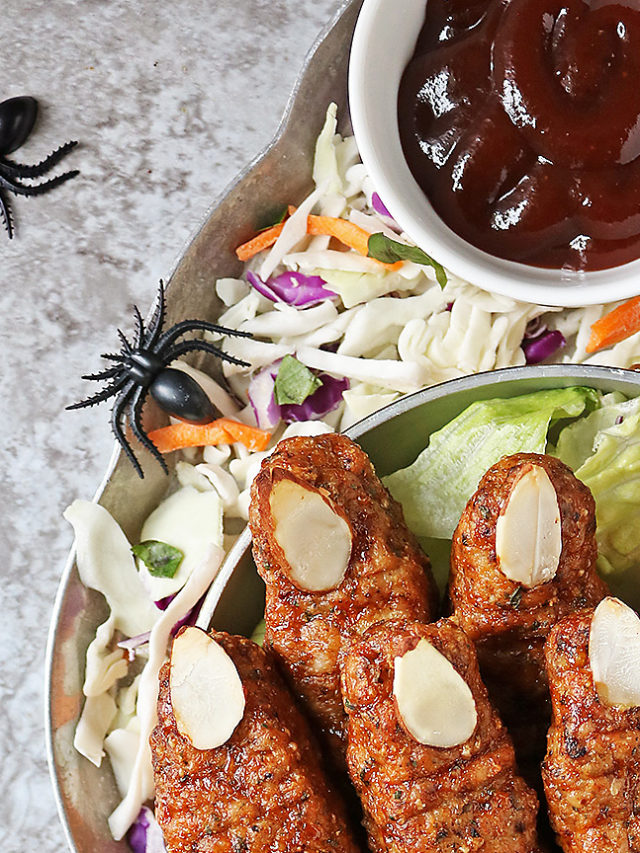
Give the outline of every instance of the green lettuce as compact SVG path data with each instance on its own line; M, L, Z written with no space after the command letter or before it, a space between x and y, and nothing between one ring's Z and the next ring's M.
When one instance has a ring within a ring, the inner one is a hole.
M592 389L583 386L537 392L506 399L495 399L474 403L440 430L432 434L428 445L411 466L391 474L384 481L394 498L402 504L408 526L421 538L450 539L468 500L476 489L480 479L487 469L505 455L520 452L545 452L549 428L561 420L578 417L587 409L599 404L600 394Z
M560 433L554 453L574 469L576 476L590 488L596 501L597 537L599 553L598 566L615 593L637 609L640 605L640 397L626 401L621 396L612 394L604 398L602 407L576 423L568 426Z

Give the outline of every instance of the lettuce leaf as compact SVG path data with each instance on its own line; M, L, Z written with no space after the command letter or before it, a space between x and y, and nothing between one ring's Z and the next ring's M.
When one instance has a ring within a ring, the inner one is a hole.
M550 447L548 452L564 461L574 472L582 466L593 454L597 443L599 434L613 426L632 411L637 402L627 400L620 392L614 392L603 397L600 407L589 414L569 425L559 433L556 448Z
M640 398L623 401L620 396L611 394L604 398L602 407L576 423L568 426L561 432L554 454L573 468L576 476L590 488L596 501L597 537L599 553L598 567L615 593L637 609L640 605Z
M587 408L593 408L600 400L599 393L590 388L572 387L538 392L507 399L495 399L474 403L440 430L432 434L428 445L411 466L391 474L384 481L394 498L402 504L407 524L417 536L444 539L451 538L466 503L476 489L480 479L487 469L505 455L523 451L545 452L549 427L562 419L579 417Z

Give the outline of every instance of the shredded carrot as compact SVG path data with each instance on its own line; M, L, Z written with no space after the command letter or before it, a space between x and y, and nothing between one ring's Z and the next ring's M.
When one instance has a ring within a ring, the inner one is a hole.
M148 436L162 454L188 447L205 446L240 442L252 451L261 451L265 449L271 437L271 433L225 418L221 418L207 424L193 424L182 422L151 431Z
M307 233L315 236L322 235L327 235L335 238L364 256L368 257L368 242L371 234L348 220L334 217L320 216L311 214L308 218ZM396 270L402 266L402 260L392 264L375 261L389 270Z
M353 249L363 256L368 257L368 242L371 234L353 223L341 218L315 215L308 215L307 224L307 234L314 236L331 236ZM283 222L259 233L254 238L236 248L236 254L240 261L247 261L257 254L274 245L281 233L285 223ZM399 269L402 265L402 261L390 264L373 259L386 269L391 271ZM288 215L292 216L296 211L296 206L288 205Z
M308 216L307 232L312 235L326 235L331 236L365 256L368 252L368 240L371 235L363 229L353 223L341 218L313 215Z
M261 452L266 449L271 437L271 433L242 423L228 418L222 418L217 421L232 438L234 442L240 442L246 446L249 450Z
M237 247L236 252L238 259L244 262L249 260L257 254L274 245L283 230L285 222L282 222L258 233L254 238Z
M614 345L625 339L640 329L640 296L636 296L602 317L591 326L591 335L586 347L586 352L591 353Z

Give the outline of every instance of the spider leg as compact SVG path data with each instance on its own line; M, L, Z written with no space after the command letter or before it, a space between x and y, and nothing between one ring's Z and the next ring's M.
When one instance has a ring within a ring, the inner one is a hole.
M188 352L197 350L206 352L211 354L222 360L241 366L250 367L250 363L230 355L207 341L197 340L185 341L169 348L162 356L164 363L168 364L176 358Z
M96 405L119 393L131 389L136 384L125 375L119 380L113 382L101 391L77 403L72 404L66 407L67 411Z
M79 174L79 170L73 170L37 185L24 185L16 178L5 177L0 171L0 187L8 190L17 195L26 196L35 196L43 194L56 187Z
M161 465L165 473L169 473L165 459L155 445L149 438L142 427L141 418L142 409L148 389L140 386L135 391L130 406L130 421L133 432L138 440L156 459Z
M126 354L130 354L132 351L131 345L124 334L120 329L117 329L117 333L123 347L123 349Z
M18 163L4 158L0 161L2 171L7 177L16 178L35 178L40 177L52 168L61 160L78 144L77 141L69 141L54 151L39 163L35 165L27 165Z
M125 368L118 366L109 368L94 374L89 374L81 376L82 379L95 381L99 381L116 377Z
M145 347L149 349L155 346L160 335L164 321L166 308L164 282L160 280L156 307L147 331L148 338L145 342Z
M220 333L224 335L249 338L254 337L251 333L231 329L201 320L185 320L174 325L161 336L154 349L157 353L169 345L174 343L177 338L189 331L196 330L203 330Z
M122 362L126 361L126 357L122 354L115 354L103 353L100 357L108 360L118 362Z
M129 403L134 386L133 382L130 387L122 392L114 404L111 416L111 424L114 434L140 478L144 478L143 471L125 434L121 424L121 420L126 414L126 408Z
M143 319L136 304L133 307L136 324L136 328L134 342L134 349L139 349L144 341L144 336L145 332Z
M8 200L0 190L0 216L8 235L9 239L12 239L13 235L13 218L11 208Z

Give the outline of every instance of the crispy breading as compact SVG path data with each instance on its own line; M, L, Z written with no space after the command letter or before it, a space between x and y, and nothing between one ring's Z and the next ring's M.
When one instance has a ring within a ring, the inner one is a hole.
M351 644L372 624L383 619L403 617L427 622L436 617L437 595L428 560L404 522L401 508L383 487L365 453L349 439L341 435L329 434L315 437L294 437L281 442L273 454L265 460L253 484L249 519L253 536L254 559L266 586L266 645L274 650L294 690L325 735L337 764L344 764L346 720L340 694L339 663ZM324 592L301 591L291 580L283 550L276 541L270 503L272 488L285 478L320 493L333 509L346 520L352 535L352 551L346 574L338 588Z
M312 737L309 727L277 671L270 655L248 639L212 631L212 636L233 660L242 681L246 702L244 716L228 741L216 749L198 750L178 731L171 703L168 663L161 671L158 707L158 723L150 738L156 787L156 817L163 831L168 853L329 853L333 851L356 853L359 849L347 824L343 804L331 788L320 765L319 746Z
M635 853L640 850L640 708L623 709L602 704L598 698L589 661L589 635L594 611L590 610L562 620L551 632L544 647L553 709L552 725L549 731L547 753L543 766L543 777L550 819L564 853Z
M517 774L511 739L491 704L481 679L474 646L461 629L447 619L429 625L397 620L374 625L350 651L345 660L342 672L343 697L348 714L348 762L350 774L364 807L371 848L374 853L454 853L480 851L484 853L531 853L538 850L535 827L538 802L535 794ZM475 700L478 719L473 735L459 747L439 748L423 745L408 734L399 715L393 691L394 660L414 648L424 638L443 654L467 683Z
M514 739L517 754L524 764L538 765L544 753L546 732L550 717L550 706L543 651L544 642L551 628L564 616L598 603L607 593L607 586L596 573L595 506L591 493L559 459L543 454L519 453L502 459L488 470L465 508L453 538L449 592L453 608L453 618L476 643L483 679ZM498 518L504 511L515 482L534 465L544 469L555 488L561 517L562 551L554 580L529 589L506 577L500 569L496 553L496 526Z

